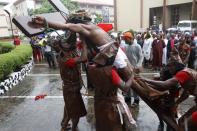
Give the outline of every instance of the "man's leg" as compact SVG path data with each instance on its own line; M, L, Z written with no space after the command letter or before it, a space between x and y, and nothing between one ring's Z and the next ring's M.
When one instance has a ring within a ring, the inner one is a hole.
M38 62L37 61L36 49L34 48L32 48L33 52L33 56L34 62Z
M51 65L49 52L45 52L45 54L44 55L47 61L50 68L51 68Z
M55 56L53 52L51 50L50 55L51 53L51 58L52 64L54 68L56 67L55 58Z
M66 107L64 107L64 112L63 119L61 123L61 127L62 127L61 131L65 131L72 128L70 126L68 123L70 119L67 115Z
M180 131L184 131L185 129L186 128L188 127L185 127L185 121L187 121L187 120L192 114L194 112L197 110L197 107L195 106L192 107L184 114L180 117L178 121L180 129ZM187 124L188 124L188 123L187 122ZM189 124L190 124L190 123L189 122Z
M79 118L73 118L72 121L72 131L77 131L77 127L79 120Z
M131 90L130 88L128 92L124 94L125 102L130 105L131 103Z
M133 91L134 101L132 105L133 106L138 106L139 105L139 101L140 101L139 97L135 91Z
M41 49L38 49L37 52L39 62L43 61L42 60L42 56Z

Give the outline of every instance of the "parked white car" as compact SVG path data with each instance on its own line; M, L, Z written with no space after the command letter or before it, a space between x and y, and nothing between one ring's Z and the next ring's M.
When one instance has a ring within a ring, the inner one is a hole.
M193 20L182 20L184 21L179 21L178 26L177 24L177 29L182 32L193 32L191 31L197 30L197 21Z

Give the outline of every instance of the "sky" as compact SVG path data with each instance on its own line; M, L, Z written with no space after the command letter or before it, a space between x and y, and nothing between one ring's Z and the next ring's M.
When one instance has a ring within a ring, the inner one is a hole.
M0 2L7 2L12 3L16 1L17 0L0 0Z

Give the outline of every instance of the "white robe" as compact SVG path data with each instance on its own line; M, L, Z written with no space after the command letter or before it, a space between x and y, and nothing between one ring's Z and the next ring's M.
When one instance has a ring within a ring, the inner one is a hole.
M167 63L167 48L168 40L166 39L164 39L165 44L165 48L163 48L163 53L162 60L162 64L166 65Z
M153 41L150 37L149 39L145 39L144 42L142 49L143 54L146 60L150 60L151 55L152 43Z

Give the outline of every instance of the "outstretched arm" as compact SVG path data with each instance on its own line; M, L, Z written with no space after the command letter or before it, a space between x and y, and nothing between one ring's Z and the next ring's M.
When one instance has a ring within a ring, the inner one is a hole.
M72 31L86 36L90 34L90 32L86 29L84 24L76 24L68 23L66 24L58 23L45 21L47 20L43 17L37 16L36 17L32 19L33 23L44 27L45 26L48 24L49 27L55 29L70 30Z
M72 31L86 36L90 34L90 32L85 28L83 24L73 24L71 23L63 24L51 22L48 22L49 27L51 28L58 29L67 30L71 30Z
M178 84L178 80L174 78L170 78L172 79L169 79L165 81L157 81L149 79L141 79L146 82L147 82L147 83L159 88L161 89L159 90L168 90L172 88Z

